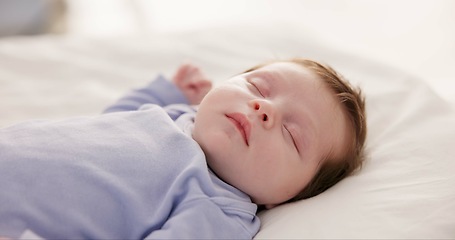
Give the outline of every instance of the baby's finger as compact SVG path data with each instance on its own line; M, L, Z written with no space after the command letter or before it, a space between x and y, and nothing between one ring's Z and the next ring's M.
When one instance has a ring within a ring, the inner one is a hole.
M174 75L172 79L174 83L179 83L185 80L188 75L189 70L191 69L191 65L189 64L182 64L177 70Z

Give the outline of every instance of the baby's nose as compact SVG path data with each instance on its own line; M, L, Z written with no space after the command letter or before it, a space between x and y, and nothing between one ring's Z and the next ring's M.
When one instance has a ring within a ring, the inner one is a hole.
M266 100L254 100L251 104L259 120L263 126L267 129L269 129L273 127L275 123L276 117L276 112L272 104L270 103Z

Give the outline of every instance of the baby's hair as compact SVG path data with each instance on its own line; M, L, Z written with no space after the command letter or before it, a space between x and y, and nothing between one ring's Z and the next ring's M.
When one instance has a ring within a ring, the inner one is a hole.
M269 62L254 67L244 72L249 72L275 62L289 62L297 64L313 72L325 83L338 99L343 109L347 116L353 132L350 142L348 142L346 150L342 156L327 156L327 157L314 177L304 189L289 201L290 202L308 198L318 195L334 185L341 180L361 167L365 157L364 150L364 145L367 131L365 107L365 99L360 89L352 86L345 78L330 67L312 60L301 58L295 58L287 60L281 60Z

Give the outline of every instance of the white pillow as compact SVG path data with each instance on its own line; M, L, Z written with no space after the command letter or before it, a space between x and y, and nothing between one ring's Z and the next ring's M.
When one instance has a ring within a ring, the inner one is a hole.
M363 168L360 172L343 180L332 188L313 198L281 206L259 214L262 221L262 227L256 238L286 239L291 238L404 238L408 239L421 238L430 239L455 238L455 112L454 107L440 98L424 83L414 78L379 65L360 63L353 59L346 59L337 64L340 71L361 85L367 97L367 120L369 130L366 143L367 159Z

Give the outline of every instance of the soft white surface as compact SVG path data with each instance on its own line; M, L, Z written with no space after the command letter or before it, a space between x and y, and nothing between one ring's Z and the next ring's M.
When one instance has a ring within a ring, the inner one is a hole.
M228 24L249 24L254 23L264 25L273 24L278 22L298 25L305 28L308 36L316 37L325 44L389 64L426 79L442 96L455 102L455 96L450 90L455 88L453 67L455 63L455 0L395 0L391 1L369 0L213 0L96 0L66 0L68 4L67 33L72 35L97 36L114 38L126 34L166 33L215 27ZM254 34L254 31L241 33L249 35Z
M367 142L368 158L364 168L357 174L344 180L326 192L314 198L278 207L260 214L263 225L256 238L426 238L455 238L455 148L455 113L454 106L444 100L416 76L370 60L367 56L357 56L347 53L340 48L329 47L300 27L274 26L267 28L235 26L223 29L217 28L185 33L151 35L147 37L115 38L108 41L46 36L35 38L14 38L0 40L0 127L31 118L50 118L55 119L78 115L96 115L106 106L131 88L142 85L159 73L169 76L180 63L188 61L198 64L217 82L265 60L298 56L308 57L328 63L363 88L367 97L367 105L369 132Z

